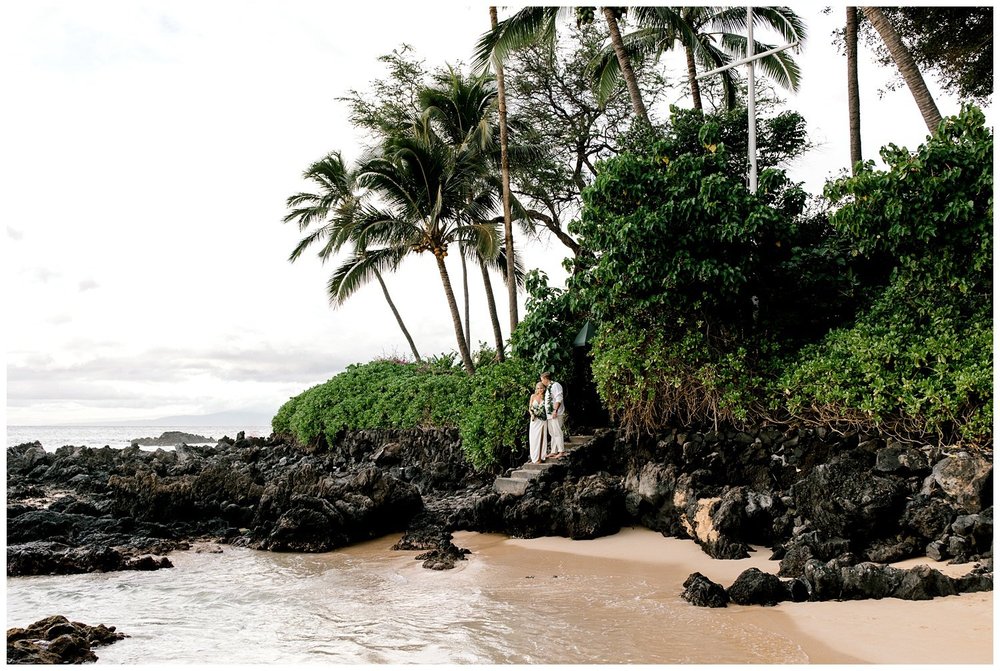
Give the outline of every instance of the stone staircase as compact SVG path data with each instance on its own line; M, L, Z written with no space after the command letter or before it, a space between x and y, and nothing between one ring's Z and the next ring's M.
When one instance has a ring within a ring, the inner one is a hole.
M523 495L529 482L533 480L546 470L569 459L573 451L591 440L594 436L588 435L574 435L566 438L564 445L565 449L563 456L555 459L548 459L542 463L536 464L529 461L525 463L518 469L513 470L507 477L499 477L495 480L494 487L501 494L506 493L518 496Z

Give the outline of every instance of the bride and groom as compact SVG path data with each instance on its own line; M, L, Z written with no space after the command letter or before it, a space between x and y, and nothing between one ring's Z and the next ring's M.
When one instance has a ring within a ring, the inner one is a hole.
M559 458L564 452L564 438L562 426L565 414L565 408L563 400L563 387L557 382L552 380L551 372L543 372L529 401L529 413L531 418L529 428L529 455L532 463L542 463L547 458Z

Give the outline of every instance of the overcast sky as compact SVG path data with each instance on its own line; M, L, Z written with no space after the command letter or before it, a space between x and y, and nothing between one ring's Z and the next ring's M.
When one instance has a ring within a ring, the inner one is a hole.
M336 99L384 74L376 58L406 42L432 67L470 58L475 40L489 25L487 4L298 1L280 2L178 0L34 0L0 5L0 81L5 101L0 112L0 213L6 228L3 244L7 394L6 424L53 424L126 420L249 409L270 416L287 398L334 375L349 364L409 351L376 285L363 289L337 310L329 309L324 286L329 270L311 256L292 265L285 260L300 235L294 226L282 224L285 197L305 187L300 174L310 163L336 148L355 159L359 140L346 121L346 107ZM831 31L844 20L840 5L828 17L811 4L795 5L810 29L808 45L798 56L804 74L802 88L787 101L806 118L815 149L789 171L813 193L848 164L845 65L831 43ZM454 332L434 264L426 255L410 260L388 284L422 354L454 351ZM914 149L927 132L907 90L877 95L890 77L863 53L861 76L864 151L870 158L888 141ZM542 267L561 285L563 245L544 237L525 246L528 267ZM480 288L474 283L473 341L492 340ZM957 102L939 93L938 103L944 115L958 111ZM505 293L497 280L499 310L506 315Z

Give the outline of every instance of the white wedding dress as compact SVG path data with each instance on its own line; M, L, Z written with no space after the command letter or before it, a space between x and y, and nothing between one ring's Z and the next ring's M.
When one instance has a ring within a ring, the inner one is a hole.
M531 402L529 407L531 412L531 417L529 428L529 452L530 458L533 463L538 463L545 458L547 450L547 426L548 422L544 419L540 419L535 416L537 410L544 414L544 402Z

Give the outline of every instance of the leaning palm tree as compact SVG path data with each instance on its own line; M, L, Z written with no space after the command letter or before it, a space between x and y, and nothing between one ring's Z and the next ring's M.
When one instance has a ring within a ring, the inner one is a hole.
M419 104L447 141L457 149L480 152L482 161L488 162L496 147L492 110L497 97L497 89L492 78L484 73L477 76L467 77L449 67L447 71L438 74L433 85L422 89L418 96ZM464 291L465 339L471 347L471 330L470 307L467 272L467 258L480 264L499 360L504 358L503 340L488 270L489 259L484 257L475 249L464 245L461 254ZM474 192L484 186L469 183L467 187L470 201ZM484 170L484 178L488 180L493 176ZM504 221L506 225L509 213L505 212ZM501 153L501 164L507 154Z
M492 189L477 189L470 195L470 186L483 183L485 165L477 151L450 145L433 130L427 115L422 115L406 132L386 138L380 155L365 162L359 169L358 182L373 192L379 203L365 205L357 218L358 228L356 235L369 245L394 250L401 254L430 252L434 255L454 326L459 352L467 372L472 375L475 370L445 259L451 246L471 245L487 257L493 257L498 243L493 226L474 222L483 222L496 204Z
M874 27L881 37L915 100L930 133L934 133L940 124L942 117L909 50L903 42L898 32L881 10L876 7L862 7L861 9L865 17Z
M314 163L303 173L303 177L318 187L317 192L300 192L288 198L286 202L291 211L282 219L286 223L293 221L297 222L301 232L317 226L299 242L290 255L289 262L295 262L311 245L320 244L319 257L324 263L346 245L353 245L353 251L345 262L331 275L327 288L331 306L335 308L341 305L359 288L373 278L378 282L388 305L417 362L422 360L412 338L390 295L382 275L386 270L395 270L403 258L396 250L368 249L363 238L359 237L356 218L362 201L357 180L357 171L349 167L339 152L334 152Z
M601 7L610 32L610 41L616 57L619 68L627 86L635 115L648 124L649 118L639 90L637 78L631 64L631 58L625 49L619 25L619 20L622 13L622 8Z
M503 190L500 178L503 157L496 112L498 88L493 77L486 73L467 76L451 67L435 76L433 83L419 92L418 103L440 136L456 149L476 153L484 163L481 182L468 185L469 200L476 193L491 189L502 198ZM466 260L478 264L481 271L499 361L504 359L504 343L496 307L496 302L489 273L491 266L506 280L513 266L514 287L523 286L524 272L519 256L507 255L506 246L497 249L494 258L486 258L474 246L462 245L463 283L466 278ZM510 197L511 219L520 222L525 231L533 229L529 214L516 197ZM510 156L529 161L537 152L536 148L524 146L516 142L509 149ZM466 341L471 345L468 291L466 287L465 302ZM499 225L506 223L507 217L491 218L481 224ZM503 232L497 232L498 239L506 237Z
M634 58L659 58L666 52L679 47L684 51L691 95L695 109L703 109L698 72L717 68L747 55L747 11L741 7L643 7L632 9L637 29L623 37L623 49ZM803 20L788 7L756 7L753 12L755 27L758 23L776 32L787 41L804 41L806 32ZM798 66L787 52L778 52L757 60L763 72L784 88L797 91L801 74ZM609 50L594 64L599 93L608 92L622 75L617 54ZM726 107L735 105L737 87L734 70L727 70L720 73ZM754 54L770 50L774 46L754 40Z

